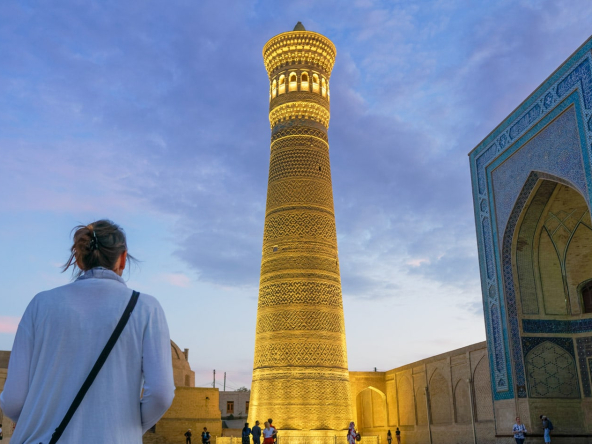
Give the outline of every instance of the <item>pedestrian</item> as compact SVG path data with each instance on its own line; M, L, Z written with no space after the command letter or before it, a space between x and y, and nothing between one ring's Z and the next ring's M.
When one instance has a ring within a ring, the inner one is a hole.
M523 444L525 439L525 435L527 431L524 424L521 423L521 421L520 417L516 417L516 422L513 428L514 437L517 444Z
M544 442L547 443L551 443L551 432L554 428L552 423L550 419L549 419L544 415L540 415L540 419L542 420L542 424L544 432Z
M277 438L277 431L276 427L272 424L273 420L272 418L268 418L268 422L270 426L273 430L273 437L274 443L276 442Z
M141 443L143 434L153 426L169 408L174 396L170 336L163 309L154 297L131 291L121 276L129 260L126 236L120 227L108 220L99 220L88 225L75 227L69 258L62 270L73 269L74 281L66 285L37 294L28 305L20 321L12 349L4 390L0 396L0 409L17 424L11 439L15 443L49 443L53 435L64 443L102 444L107 440L113 444ZM81 389L86 380L92 384L87 394ZM75 399L80 392L84 400L77 409ZM109 344L114 344L113 352L107 355L101 351L109 349ZM76 411L74 415L65 416L71 407ZM102 367L100 356L106 358ZM112 431L106 439L107 430Z
M397 441L398 444L402 443L401 442L401 433L398 427L397 426L395 433Z
M275 428L272 428L271 424L267 420L264 424L265 428L262 432L264 437L264 443L262 444L273 444L274 442L274 436L276 432Z
M250 444L250 436L252 432L250 428L248 426L250 425L247 423L245 423L244 427L242 430L242 444Z
M211 437L209 432L207 431L207 427L204 427L201 436L202 440L202 444L209 444L210 442Z
M259 425L261 423L257 420L254 427L252 428L253 444L261 444L260 441L262 431Z
M191 444L191 435L192 437L191 429L189 429L186 431L184 435L186 439L186 444Z
M354 422L352 421L349 426L347 438L348 444L355 444L357 435L357 431L356 431Z
M2 424L0 424L0 440L3 440L3 437Z
M388 430L387 435L387 440L388 444L392 444L392 435L390 430Z

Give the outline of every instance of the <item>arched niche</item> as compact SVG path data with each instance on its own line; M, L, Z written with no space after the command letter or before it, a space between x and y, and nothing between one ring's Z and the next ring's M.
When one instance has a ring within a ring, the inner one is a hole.
M526 359L526 368L529 396L533 398L580 398L580 394L578 376L574 359L570 353L556 343L544 340L527 352Z
M415 414L414 395L413 386L409 377L403 375L398 381L397 388L397 392L399 411L399 421L401 425L415 425Z
M373 387L367 387L358 394L356 398L357 416L357 424L359 429L369 429L387 426L387 412L386 397L383 392Z
M436 370L432 376L429 383L431 418L432 423L437 425L448 424L452 423L451 399L449 383L439 370Z
M464 379L460 379L455 383L454 394L454 400L455 422L461 424L466 424L471 423L471 405L470 392L468 382Z
M473 377L476 420L479 422L490 421L494 419L493 405L491 387L491 382L488 363L487 359L484 356L478 363L474 370Z
M578 191L567 183L549 179L539 179L522 211L521 216L514 230L512 253L512 266L516 270L515 283L522 315L559 316L582 314L583 310L579 287L586 281L592 278L592 224L588 207L584 198Z

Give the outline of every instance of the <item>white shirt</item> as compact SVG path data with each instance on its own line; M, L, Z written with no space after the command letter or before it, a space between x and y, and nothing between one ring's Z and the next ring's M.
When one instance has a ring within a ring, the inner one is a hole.
M0 406L6 415L17 423L11 442L22 444L48 443L54 430L60 423L123 313L132 293L121 278L112 271L100 267L89 271L72 283L36 295L27 308L20 322L11 354L4 390L0 396ZM141 294L129 321L104 365L60 439L59 444L103 444L141 444L143 433L155 424L171 405L174 394L170 338L164 312L156 299L146 294Z
M263 434L264 438L268 438L272 437L274 432L275 432L275 428L266 428L264 429L263 430Z

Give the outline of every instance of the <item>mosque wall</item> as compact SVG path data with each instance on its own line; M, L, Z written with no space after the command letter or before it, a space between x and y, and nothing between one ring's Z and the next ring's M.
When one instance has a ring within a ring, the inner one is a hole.
M388 429L394 435L397 427L401 430L402 443L415 444L430 442L430 431L433 443L473 443L473 423L479 443L495 442L495 425L486 344L482 342L383 372L350 372L354 416L357 426L363 435L376 435L381 437L381 442L386 443Z

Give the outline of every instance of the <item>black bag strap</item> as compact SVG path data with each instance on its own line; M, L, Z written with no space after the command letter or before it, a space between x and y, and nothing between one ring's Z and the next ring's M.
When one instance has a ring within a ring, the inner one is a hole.
M55 430L49 444L55 444L60 438L89 389L106 361L127 323L136 304L140 293L134 290L126 308L116 327L108 341L75 398L66 414L60 424Z

